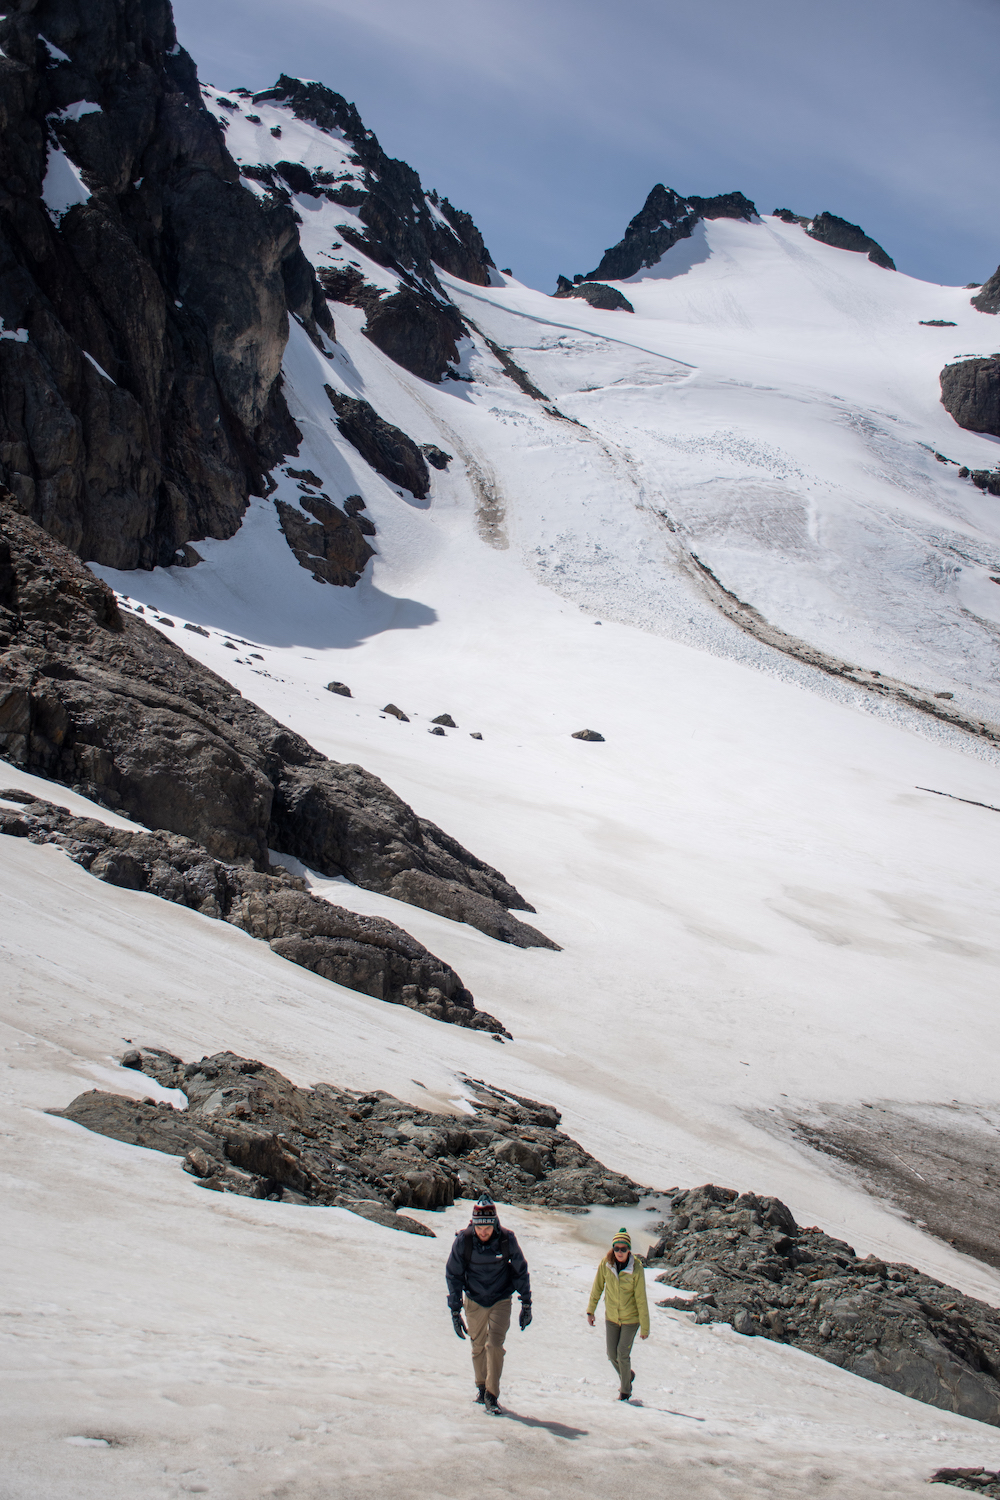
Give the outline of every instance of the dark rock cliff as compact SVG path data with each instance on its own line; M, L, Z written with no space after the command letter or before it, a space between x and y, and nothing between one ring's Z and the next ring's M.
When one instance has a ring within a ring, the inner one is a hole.
M591 306L599 310L618 310L634 313L634 307L617 289L602 283L582 280L575 284L560 275L555 296L564 298L573 297L587 301Z
M264 493L264 471L299 441L281 394L280 365L288 330L288 308L333 327L286 206L271 210L242 186L218 124L202 105L194 65L176 40L169 4L146 0L89 0L86 5L49 0L16 0L0 26L0 313L8 336L0 340L0 477L42 526L84 558L123 568L169 563L186 541L234 534L250 493Z
M330 761L152 628L119 608L113 595L77 558L19 512L11 496L0 496L0 755L30 771L70 786L148 826L189 837L217 859L267 872L269 846L302 859L309 867L397 897L526 947L536 940L511 927L507 908L533 910L505 878L411 808L363 767Z
M690 236L695 225L703 219L731 218L751 221L756 215L755 205L738 192L708 198L693 196L684 200L673 190L658 184L651 191L642 209L630 222L621 241L607 250L598 266L583 278L586 283L603 279L624 280L643 269L655 265L670 248L680 240Z

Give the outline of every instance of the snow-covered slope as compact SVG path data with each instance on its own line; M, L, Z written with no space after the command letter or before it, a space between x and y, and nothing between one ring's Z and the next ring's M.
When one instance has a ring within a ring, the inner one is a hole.
M336 305L337 343L320 348L296 326L285 357L285 393L304 440L294 468L314 471L333 500L364 496L378 554L354 590L316 584L288 550L272 501L298 502L298 481L282 470L231 541L198 543L198 567L103 576L189 650L335 759L360 762L514 880L564 951L521 950L342 882L314 882L346 906L389 914L447 960L515 1037L506 1047L336 989L198 915L99 885L52 850L5 846L0 871L17 941L8 945L7 1020L16 1092L7 1117L32 1222L18 1275L50 1284L15 1343L41 1396L21 1420L40 1446L18 1457L16 1494L355 1494L390 1477L401 1495L531 1492L609 1493L627 1464L630 1493L773 1494L913 1494L944 1444L957 1462L1000 1462L996 1437L794 1354L662 1315L641 1357L649 1411L621 1413L607 1403L602 1359L577 1319L593 1252L561 1218L513 1215L539 1270L535 1327L511 1338L510 1399L526 1425L487 1434L463 1408L467 1358L444 1318L440 1261L455 1214L428 1217L445 1237L421 1242L321 1210L209 1198L166 1162L42 1116L105 1073L126 1037L191 1055L231 1046L311 1080L454 1098L461 1071L560 1106L568 1130L605 1162L657 1187L713 1180L780 1194L798 1217L996 1300L994 1273L924 1235L765 1119L817 1101L994 1101L997 967L995 813L919 789L1000 805L989 745L761 646L718 612L689 562L692 553L773 624L821 649L955 698L969 716L994 718L1000 548L994 506L933 454L983 468L997 444L958 429L937 402L937 369L954 354L989 352L993 325L968 306L968 292L916 283L772 220L710 223L626 288L635 316L554 300L502 277L487 289L440 277L470 322L460 378L432 386L394 365L364 337L361 309ZM325 387L362 397L413 438L454 455L421 503L377 476L338 432ZM246 164L291 159L347 173L349 148L272 103L226 109L229 149ZM327 199L296 195L304 249L317 265L355 262L375 286L397 282L340 237L351 212ZM512 357L547 399L525 395L486 340ZM59 1446L86 1433L121 1435L121 1451ZM60 1318L62 1369L45 1336ZM584 726L605 734L599 745L569 737ZM443 711L460 727L427 733ZM411 720L381 714L391 699Z

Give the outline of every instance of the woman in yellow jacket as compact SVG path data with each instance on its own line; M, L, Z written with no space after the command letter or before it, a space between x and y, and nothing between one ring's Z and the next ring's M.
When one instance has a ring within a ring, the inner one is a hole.
M615 1235L611 1249L599 1265L590 1296L587 1312L588 1323L593 1327L595 1322L594 1314L603 1293L605 1301L607 1355L620 1379L619 1401L629 1401L635 1372L631 1370L631 1350L637 1331L643 1341L649 1336L649 1318L642 1260L632 1255L630 1234L623 1228Z

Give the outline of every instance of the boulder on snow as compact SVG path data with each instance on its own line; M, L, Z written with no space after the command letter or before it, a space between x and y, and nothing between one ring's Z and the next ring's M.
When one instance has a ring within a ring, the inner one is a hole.
M584 729L573 733L571 737L575 739L591 742L604 742L604 736L598 732L591 729Z
M444 713L432 719L431 723L453 729L458 727L452 717L448 714Z
M352 694L351 689L344 682L335 681L326 684L326 690L330 692L344 697L351 698Z
M436 726L429 729L430 734L442 737L445 736L445 729L439 726Z
M621 292L603 283L585 280L575 284L569 283L561 276L555 297L576 297L587 301L589 305L600 310L620 310L634 314L634 308Z
M400 709L395 705L389 702L382 711L383 713L394 717L401 722L410 723L409 717Z
M995 355L988 358L969 359L946 365L940 374L941 402L959 425L967 430L1000 436L1000 357Z
M453 457L435 444L422 444L421 449L430 465L439 470L445 470Z

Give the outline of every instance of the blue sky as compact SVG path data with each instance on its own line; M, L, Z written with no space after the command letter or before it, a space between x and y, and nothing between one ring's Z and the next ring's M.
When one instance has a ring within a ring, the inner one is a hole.
M655 181L701 196L740 189L765 213L781 205L809 215L825 209L858 223L910 274L955 285L987 278L1000 263L1000 207L996 163L1000 108L994 68L1000 48L1000 8L995 0L840 0L825 7L796 0L619 0L615 7L583 0L265 0L174 0L178 35L197 60L202 78L221 87L265 88L281 71L321 80L353 101L388 153L410 162L424 181L473 214L497 262L531 284L551 291L557 273L587 272L619 237Z

